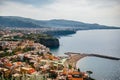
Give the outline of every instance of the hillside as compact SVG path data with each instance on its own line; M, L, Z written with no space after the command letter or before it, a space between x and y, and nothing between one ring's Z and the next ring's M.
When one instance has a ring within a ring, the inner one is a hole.
M60 19L46 20L37 20L28 18L13 16L0 16L0 26L5 27L15 27L22 28L20 27L25 28L23 27L28 28L41 28L45 27L43 28L48 27L52 27L67 28L76 28L80 30L84 30L95 29L120 29L120 27L108 26L96 24L92 24L75 21L69 20Z

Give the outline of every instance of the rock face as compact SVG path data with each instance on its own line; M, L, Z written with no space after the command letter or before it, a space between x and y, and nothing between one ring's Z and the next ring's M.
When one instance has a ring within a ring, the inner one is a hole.
M50 48L54 48L59 47L59 40L56 38L41 38L39 39L39 43L40 43Z
M47 34L58 37L59 36L63 36L73 34L77 33L76 32L75 30L58 30L54 31L48 31L43 33Z

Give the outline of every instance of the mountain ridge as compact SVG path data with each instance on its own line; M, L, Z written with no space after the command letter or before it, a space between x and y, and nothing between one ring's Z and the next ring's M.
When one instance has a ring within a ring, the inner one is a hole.
M59 19L44 20L39 20L28 18L17 16L0 16L0 26L7 27L15 27L22 28L20 27L24 28L22 27L27 28L41 28L52 27L67 28L65 27L72 28L79 28L80 30L84 30L88 29L86 30L91 29L120 29L120 27L110 26L102 25L94 23L95 24L86 23L78 21L71 20Z

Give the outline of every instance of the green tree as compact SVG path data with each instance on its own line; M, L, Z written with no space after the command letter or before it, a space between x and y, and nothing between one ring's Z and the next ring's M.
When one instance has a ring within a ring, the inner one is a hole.
M78 68L78 72L80 72L80 68Z
M70 65L67 67L70 69L72 69L72 66Z
M90 75L94 73L91 71L86 71L88 74L89 78L91 78L91 76Z

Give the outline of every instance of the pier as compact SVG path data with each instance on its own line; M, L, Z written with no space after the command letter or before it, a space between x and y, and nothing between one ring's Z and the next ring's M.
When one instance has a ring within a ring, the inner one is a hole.
M69 56L69 57L66 61L65 66L70 65L74 67L76 67L77 62L81 59L85 57L96 57L108 59L112 60L116 60L116 61L120 60L120 58L109 56L97 54L93 54L81 53L67 52L68 53L63 53L65 54Z

